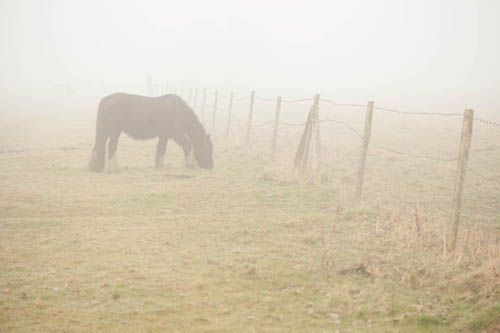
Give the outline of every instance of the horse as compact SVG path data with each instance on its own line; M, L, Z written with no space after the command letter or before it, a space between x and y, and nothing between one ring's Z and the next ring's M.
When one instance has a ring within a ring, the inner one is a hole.
M194 112L178 95L168 94L157 97L149 97L124 93L115 93L101 99L98 107L95 138L95 143L89 163L89 167L92 172L102 172L105 166L106 144L108 140L108 165L111 171L119 171L116 159L116 151L119 138L122 132L135 139L149 139L158 138L155 163L156 170L164 168L163 160L168 140L172 139L183 148L186 165L188 166L193 155L199 167L206 169L212 169L214 165L212 153L213 147L212 141Z

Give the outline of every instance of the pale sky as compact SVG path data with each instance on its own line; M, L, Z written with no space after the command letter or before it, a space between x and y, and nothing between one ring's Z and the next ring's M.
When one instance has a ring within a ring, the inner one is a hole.
M188 87L208 87L214 89L245 91L256 89L270 95L298 95L319 92L343 96L360 94L368 98L406 94L425 94L444 97L473 96L500 108L500 0L411 0L289 1L225 1L221 0L201 1L84 1L54 0L50 1L2 0L0 4L0 91L5 98L41 93L54 86L68 83L80 89L98 92L101 86L123 91L131 87L145 87L146 76L151 75L156 82Z

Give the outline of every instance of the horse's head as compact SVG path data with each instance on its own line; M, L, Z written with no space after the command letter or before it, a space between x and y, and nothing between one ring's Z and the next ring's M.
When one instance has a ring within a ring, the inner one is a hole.
M212 157L213 146L212 142L210 138L210 134L203 136L202 140L196 144L193 145L194 150L193 153L196 160L198 164L201 168L208 169L213 169L213 155Z

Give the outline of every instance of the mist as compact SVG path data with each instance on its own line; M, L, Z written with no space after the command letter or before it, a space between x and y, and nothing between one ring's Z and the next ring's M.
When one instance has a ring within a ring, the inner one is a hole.
M497 332L500 326L500 0L223 1L119 1L19 0L0 3L0 332L207 332L453 332Z
M180 2L160 1L51 1L45 2L29 1L1 2L1 72L0 85L4 101L45 96L69 85L76 93L97 96L117 91L145 92L145 78L150 75L156 83L185 87L200 87L245 93L253 89L265 95L301 97L319 93L343 100L374 101L392 104L407 101L410 107L445 107L461 110L468 107L476 107L488 112L499 108L500 67L497 62L500 52L498 37L500 4L496 1L429 1L410 2L388 1L311 2L307 3L258 1L243 3L228 1L184 1Z

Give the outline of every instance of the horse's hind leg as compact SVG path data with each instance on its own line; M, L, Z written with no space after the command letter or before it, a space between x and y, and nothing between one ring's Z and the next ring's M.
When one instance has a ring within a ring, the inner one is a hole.
M104 169L105 165L106 145L107 137L102 136L98 136L95 143L89 163L90 170L94 172L102 172Z
M121 133L121 131L115 131L110 137L108 144L108 150L109 170L112 172L116 172L120 171L116 159L116 153L118 141Z
M156 169L164 169L165 167L163 163L163 158L165 153L168 140L168 138L166 137L162 137L160 136L157 146L156 152L155 165Z

